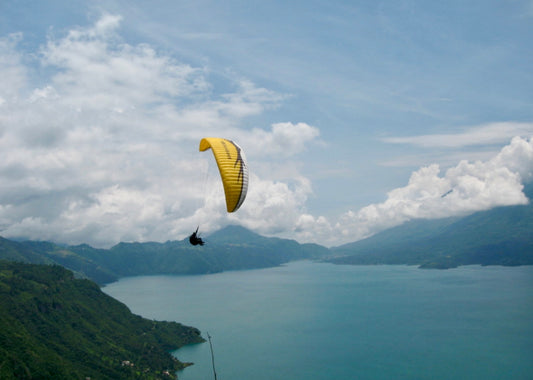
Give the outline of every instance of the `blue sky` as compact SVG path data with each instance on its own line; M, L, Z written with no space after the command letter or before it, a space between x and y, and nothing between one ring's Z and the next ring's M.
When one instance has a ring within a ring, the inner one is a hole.
M0 165L0 235L108 246L121 241L161 241L185 238L199 223L205 234L229 224L240 224L262 234L332 245L353 241L413 218L433 218L464 214L501 205L526 203L521 187L533 174L533 0L446 2L410 1L222 1L45 1L0 1L0 73L4 82L0 91L0 147L6 159ZM228 216L224 211L221 192L210 157L197 151L199 138L210 135L235 139L246 152L251 173L250 192L241 210Z

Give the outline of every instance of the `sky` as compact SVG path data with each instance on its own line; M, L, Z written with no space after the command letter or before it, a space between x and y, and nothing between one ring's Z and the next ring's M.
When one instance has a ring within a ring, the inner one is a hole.
M333 246L355 241L413 219L459 216L500 206L529 203L522 189L533 177L533 0L484 0L435 2L419 0L362 1L310 0L303 1L119 0L0 0L0 236L109 247L120 242L182 240L199 226L204 236L228 225L237 224L262 234ZM245 152L250 173L249 192L243 205L235 214L225 212L223 189L211 153L197 151L201 137L225 137L238 143Z

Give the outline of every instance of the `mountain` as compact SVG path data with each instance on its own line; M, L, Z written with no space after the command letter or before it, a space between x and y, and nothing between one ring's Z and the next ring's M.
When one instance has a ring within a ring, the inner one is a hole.
M47 257L35 251L30 247L26 244L13 241L0 237L0 259L22 262L28 262L38 264L52 264L53 260L48 259Z
M323 258L329 254L329 249L313 244L299 244L294 240L264 237L241 227L230 226L208 236L204 247L190 246L188 239L163 243L121 243L109 249L98 249L85 245L70 246L38 241L17 242L0 238L0 379L31 378L59 378L66 379L97 378L120 378L143 379L175 378L175 371L184 365L173 358L168 352L185 344L203 341L198 330L177 323L149 321L134 315L124 305L101 292L97 284L86 278L90 278L102 284L126 276L153 274L195 274L276 266L292 260L311 258Z
M101 284L108 283L127 276L158 274L202 274L233 270L261 268L276 266L293 260L325 258L330 253L327 248L314 244L300 244L293 240L264 237L239 226L229 226L208 236L204 247L191 246L187 239L180 241L170 241L163 243L150 242L144 243L120 243L108 249L98 249L85 244L74 246L64 246L46 242L15 242L5 239L0 239L0 259L14 260L30 263L55 263L70 269L79 277L92 279Z
M229 226L206 236L206 246L191 246L187 239L179 241L136 243L120 243L108 249L98 249L87 245L67 246L44 242L16 242L0 238L0 259L12 260L31 263L58 264L70 269L80 278L89 278L101 284L112 282L123 276L159 274L202 274L233 270L261 268L277 266L290 261L302 259L322 259L341 264L410 264L436 268L446 268L470 264L495 265L512 265L533 264L533 204L522 206L501 207L463 217L432 220L415 220L377 234L367 239L329 249L316 244L299 244L295 240L265 237L239 226ZM533 198L533 184L523 189L528 198Z
M207 236L211 243L215 243L219 245L224 244L253 244L255 243L264 244L268 241L277 240L276 238L270 238L264 237L245 228L241 226L235 225L230 225Z
M23 246L27 250L38 255L47 263L52 263L60 265L70 269L80 278L89 278L98 283L107 283L115 281L119 278L106 267L94 262L91 259L77 253L69 247L48 242L36 241L27 241L18 244ZM41 262L30 260L23 260L23 262L36 263ZM1 254L2 245L0 242L0 258L4 258Z
M234 226L229 226L210 235L205 240L207 245L201 246L191 246L187 239L180 241L171 241L164 243L121 243L106 251L102 250L97 250L90 252L87 248L69 247L72 251L89 259L103 267L107 268L119 277L146 274L197 274L212 273L230 270L239 270L277 266L292 260L322 257L330 253L327 248L313 245L301 245L292 240L275 238L268 238L254 233L242 227Z
M486 265L533 265L533 204L522 206L508 206L475 213L465 217L430 220L414 220L397 227L379 233L367 239L330 249L337 257L329 261L340 264L412 264L427 268L449 268L461 265L477 264ZM530 200L533 195L533 186L529 185L524 190Z
M198 330L175 322L159 322L145 319L131 313L125 305L102 292L96 284L88 280L75 279L73 273L58 265L37 265L0 261L0 379L87 379L113 378L150 379L176 378L175 372L184 366L168 352L187 344L203 341Z

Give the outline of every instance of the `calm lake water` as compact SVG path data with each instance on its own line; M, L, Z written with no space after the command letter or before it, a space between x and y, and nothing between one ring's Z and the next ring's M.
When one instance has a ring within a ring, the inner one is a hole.
M410 266L342 266L322 263L297 262L277 268L192 276L146 276L126 278L105 287L104 291L124 303L135 313L150 319L176 321L199 328L207 340L207 331L211 335L218 379L293 380L394 379L533 379L533 267L488 267L470 266L447 270L423 270ZM173 353L181 360L196 363L177 374L180 380L214 379L208 342L182 348Z

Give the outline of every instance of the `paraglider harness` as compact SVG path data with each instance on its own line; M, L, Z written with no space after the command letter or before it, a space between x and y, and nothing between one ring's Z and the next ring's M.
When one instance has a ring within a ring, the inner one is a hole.
M194 233L190 235L189 240L190 244L194 245L194 246L198 245L202 246L206 243L199 237L198 233L199 225Z

